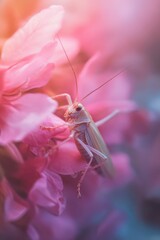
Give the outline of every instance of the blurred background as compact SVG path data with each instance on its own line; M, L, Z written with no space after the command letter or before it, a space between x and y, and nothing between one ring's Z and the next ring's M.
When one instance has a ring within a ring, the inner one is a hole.
M107 79L108 75L118 71L118 69L127 69L123 80L117 85L117 80L113 81L110 87L87 100L86 104L90 105L103 95L103 102L108 100L128 100L133 102L137 106L137 110L130 113L127 119L127 125L125 116L113 120L106 130L102 128L101 130L109 135L104 136L107 140L112 153L117 156L120 153L119 171L123 170L115 183L101 183L103 186L99 197L93 198L95 214L88 214L87 218L84 216L79 220L80 211L85 211L92 201L92 198L84 194L84 200L79 200L75 197L71 198L71 196L64 187L64 190L68 205L75 205L75 214L73 209L69 206L64 216L72 216L72 222L76 221L80 227L78 233L73 232L70 221L65 228L64 232L69 234L66 239L71 240L89 239L120 240L160 240L160 79L160 0L154 0L78 0L0 0L0 51L2 51L5 41L9 38L32 16L41 10L52 5L63 5L65 12L64 20L60 34L61 37L74 38L77 42L79 47L77 53L71 59L73 66L76 71L78 76L88 61L98 53L100 57L92 63L84 80L83 73L80 78L79 83L80 93L86 93L98 86ZM66 63L56 68L53 78L57 81L56 83L51 80L46 89L53 88L55 93L66 92L72 93L70 85L66 85L67 81L74 81L67 60ZM93 176L92 175L87 178L86 189L90 187ZM66 187L73 181L65 176L63 180ZM51 235L47 239L52 239L59 240L66 238ZM13 239L4 234L5 230L3 228L1 239ZM60 220L54 219L53 225L61 227L61 224L56 222ZM91 112L95 113L96 106L90 106ZM94 229L98 229L99 235L95 235ZM10 230L13 236L15 234L10 225ZM105 115L101 111L98 116ZM81 209L80 205L85 205L85 208ZM38 240L35 235L33 239ZM106 185L107 193L104 189Z

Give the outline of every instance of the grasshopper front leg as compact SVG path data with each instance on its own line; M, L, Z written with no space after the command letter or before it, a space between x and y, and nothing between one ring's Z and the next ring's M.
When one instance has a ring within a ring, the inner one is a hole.
M101 126L102 125L113 118L114 117L120 113L121 113L121 110L117 109L115 110L111 113L105 117L95 123L97 127Z
M56 95L51 98L55 99L58 98L65 97L69 105L72 105L73 103L70 95L66 93L64 93L62 94Z

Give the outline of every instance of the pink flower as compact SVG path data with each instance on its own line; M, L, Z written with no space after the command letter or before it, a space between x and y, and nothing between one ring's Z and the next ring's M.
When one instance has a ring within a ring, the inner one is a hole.
M68 240L71 239L80 238L83 236L84 239L94 239L94 236L98 237L99 236L104 237L107 233L107 236L114 234L114 230L122 224L124 220L124 216L118 211L113 210L112 204L110 202L107 196L104 188L102 188L102 178L98 178L95 173L91 172L87 174L83 188L83 196L81 199L77 199L77 196L75 192L75 185L72 183L75 182L72 178L66 177L63 180L66 182L64 192L67 200L66 204L66 208L62 215L57 218L41 209L37 213L30 224L28 229L28 233L31 238L35 240L37 236L41 240L45 238L50 239L55 238L60 240L64 238ZM61 231L59 231L59 224L61 228Z
M34 88L38 88L45 85L47 83L51 76L54 64L52 57L54 54L56 43L54 37L60 28L63 15L63 9L58 6L53 6L39 13L32 18L30 20L24 27L16 32L13 37L7 40L3 48L2 54L1 77L2 84L1 95L1 118L0 122L1 126L0 144L6 144L12 141L20 141L23 137L37 126L47 117L47 115L54 111L57 105L56 102L44 95L39 93L35 94L28 93L24 94L24 92ZM41 108L39 108L39 103L41 103Z
M23 158L25 162L21 166L21 161L13 163L19 167L12 173L9 171L8 177L10 181L11 174L12 176L12 188L8 191L3 203L7 206L4 211L7 221L20 221L23 219L26 227L28 223L28 218L24 219L27 214L30 220L35 213L37 208L42 208L55 215L59 215L64 211L65 203L63 196L63 184L59 175L52 173L45 169L46 165L45 158L41 159L41 154L37 151L42 147L44 150L46 144L45 154L47 154L48 146L52 147L52 140L53 136L57 135L62 137L66 136L63 132L63 128L53 133L47 132L46 134L38 127L41 131L37 137L38 141L38 145L34 145L36 140L33 133L36 132L36 127L45 122L47 126L62 124L63 121L50 114L57 108L57 103L44 94L38 93L26 93L32 89L41 87L45 85L51 77L55 62L57 65L63 62L66 57L62 52L61 48L54 39L56 34L60 28L63 15L62 7L54 6L43 11L36 15L21 29L10 39L6 43L3 49L2 56L1 73L2 77L1 92L1 101L3 104L0 110L4 112L2 119L3 127L1 131L1 143L7 145L7 149L10 150L13 158L18 152L15 146L7 144L13 141L21 141L27 134L31 132L31 136L27 139L30 143L30 150L26 156L24 150L27 145L23 145ZM78 49L77 44L74 40L70 40L63 39L64 45L71 49L72 46L71 56L75 55ZM9 211L13 205L16 211ZM23 198L26 205L22 206ZM16 198L9 193L15 193ZM16 181L21 183L17 186ZM5 162L3 168L6 169ZM14 49L18 48L17 53Z
M1 87L1 117L0 121L1 127L0 143L6 145L11 152L13 157L19 152L15 148L11 147L10 142L22 140L26 135L34 129L56 109L57 103L47 96L41 93L28 93L29 90L42 87L48 82L51 77L56 58L53 54L57 54L56 43L54 38L61 26L61 22L63 15L63 9L58 6L53 6L37 14L21 29L16 32L14 36L5 43L2 54L1 73L2 80ZM59 176L55 174L48 174L43 171L45 165L45 161L38 158L33 158L31 153L28 159L22 158L27 161L22 164L21 161L12 164L19 167L13 171L9 171L5 185L1 191L5 193L4 204L4 216L7 221L19 221L24 220L26 227L29 220L36 210L36 206L42 207L57 215L63 211L65 204L62 193L63 185ZM8 184L12 175L12 187ZM6 169L6 156L3 168ZM22 182L17 186L16 181ZM13 161L9 158L10 163ZM55 194L53 198L53 193Z
M46 170L42 171L42 167L44 166L44 162L40 159L33 159L29 158L31 159L23 164L21 164L9 159L4 159L2 165L3 169L5 166L6 177L1 176L0 188L0 192L3 197L3 201L4 211L2 217L3 220L8 222L13 221L11 222L23 221L26 227L29 222L36 214L37 208L42 208L47 211L55 215L60 215L63 211L65 206L65 202L62 191L63 191L63 184L60 176L54 173L52 173ZM11 163L12 167L11 169L10 166L6 167L7 163ZM12 183L10 184L9 182L12 178Z
M50 170L55 172L59 174L70 175L74 174L84 169L86 162L82 160L76 147L74 142L70 141L66 143L61 145L61 142L69 136L69 130L64 121L60 118L52 114L39 126L33 131L25 137L23 141L20 145L20 150L25 159L30 159L30 156L34 154L35 158L39 157L43 159ZM66 154L67 151L67 156Z

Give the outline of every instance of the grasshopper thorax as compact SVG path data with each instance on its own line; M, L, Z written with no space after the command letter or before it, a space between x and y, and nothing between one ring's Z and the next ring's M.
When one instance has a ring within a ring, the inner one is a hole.
M77 124L86 123L90 122L90 116L89 114L82 104L78 102L74 102L71 106L70 104L67 110L64 115L66 121L72 123Z

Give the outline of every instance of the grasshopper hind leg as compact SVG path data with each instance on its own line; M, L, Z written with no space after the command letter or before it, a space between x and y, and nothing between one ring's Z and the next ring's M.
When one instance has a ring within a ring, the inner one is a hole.
M77 185L78 198L82 197L81 196L81 185L84 178L88 170L89 169L93 159L93 155L90 159L90 160L82 174L82 175Z
M90 150L88 146L89 145L87 145L82 141L78 138L76 138L77 142L82 146L88 155L90 159L84 171L83 172L81 177L77 185L78 198L79 197L81 197L81 185L84 178L92 163L93 159L93 154Z
M92 167L97 169L95 170L102 175L103 175L102 167L103 165L105 166L107 160L107 168L108 176L112 176L113 178L114 173L114 169L109 158L105 155L99 151L92 147L84 143L80 138L76 137L76 140L78 143L83 149L86 153L82 155L84 156L85 155L88 159L88 163L81 177L77 186L78 196L79 197L81 197L81 190L80 192L82 182L86 174L90 167L90 166L95 165ZM99 161L99 164L96 164L96 162L94 162L94 155L96 155L100 157L102 159L100 163ZM106 176L105 173L104 176Z

